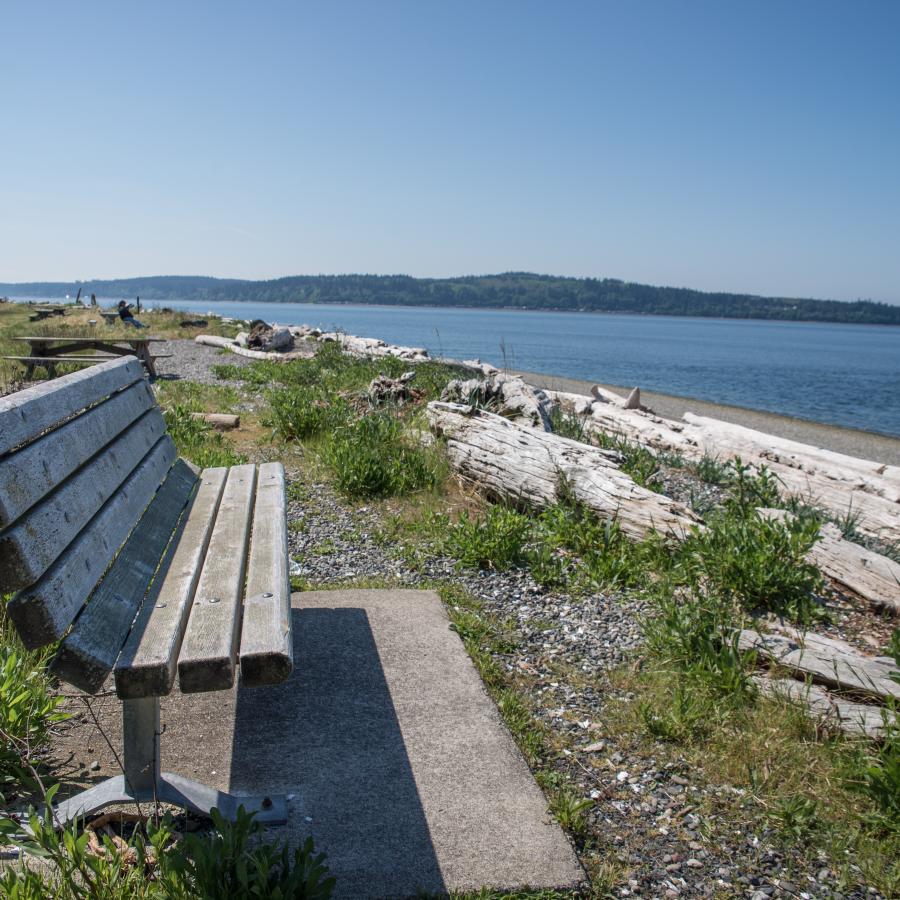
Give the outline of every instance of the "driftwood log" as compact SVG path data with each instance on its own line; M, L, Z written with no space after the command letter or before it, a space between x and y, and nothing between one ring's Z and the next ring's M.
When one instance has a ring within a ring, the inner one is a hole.
M683 421L673 421L639 409L626 410L613 403L594 402L586 423L586 429L616 434L654 450L679 453L686 459L696 461L708 455L724 461L738 457L756 468L765 465L780 482L785 493L796 496L838 518L851 517L860 533L889 543L900 541L900 502L897 485L897 467L851 457L711 419L686 413Z
M490 496L513 503L542 508L558 502L566 492L602 518L615 520L629 538L640 539L653 531L681 538L700 520L685 506L639 486L612 461L616 455L546 432L521 426L492 413L456 404L431 402L426 410L432 432L445 437L450 463L462 476L475 482Z
M883 658L864 657L846 644L813 633L799 634L760 633L745 629L740 634L739 645L742 650L755 650L759 656L824 686L882 700L892 697L900 700L900 685L890 677L897 667Z
M292 351L285 353L258 351L239 346L233 339L212 335L199 335L195 338L195 342L204 345L223 348L239 355L254 359L273 361L287 361L308 356L310 354L299 351Z
M520 378L496 373L485 377L465 380L458 379L449 382L441 395L441 401L481 406L517 423L551 432L551 402L545 392L533 388Z
M820 537L807 555L807 559L819 568L823 574L876 607L900 615L900 564L886 557L845 539L835 525L826 522L820 529ZM761 515L782 520L790 515L784 511L773 509L759 509Z
M855 702L833 693L818 685L787 678L778 678L767 675L755 675L753 681L764 695L788 700L805 708L810 716L828 726L853 735L865 735L876 739L884 736L884 720L885 712L882 707Z
M240 427L240 417L237 415L229 414L211 413L195 412L191 414L191 418L201 420L205 422L215 429L222 431L235 429Z

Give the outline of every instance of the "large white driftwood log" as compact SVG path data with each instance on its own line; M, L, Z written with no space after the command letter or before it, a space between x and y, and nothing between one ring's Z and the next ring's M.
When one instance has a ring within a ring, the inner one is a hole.
M579 502L603 518L616 520L626 535L639 540L652 531L681 538L700 520L685 506L639 486L611 460L615 455L557 435L521 426L489 412L455 404L433 402L428 405L428 418L431 429L445 438L450 462L460 474L476 483L487 493L496 498L541 509L561 500L561 484Z
M642 410L626 410L612 404L593 403L587 429L617 434L657 451L680 453L687 460L699 460L705 455L725 461L737 457L757 468L764 464L780 482L784 493L796 496L838 518L853 517L861 534L891 543L900 540L900 504L891 499L896 493L894 481L897 468L838 454L687 413L684 422L672 421ZM767 444L783 446L779 453L767 448Z
M879 463L761 432L739 425L686 412L683 417L685 422L707 434L714 435L735 449L746 447L748 454L761 456L791 467L839 481L848 480L848 473L853 473L866 490L895 502L900 502L900 467Z
M291 351L286 353L270 352L249 349L239 345L233 339L212 335L199 335L195 338L195 342L204 345L223 348L239 355L254 359L273 361L287 361L308 356L305 352Z
M807 555L807 559L819 568L822 573L877 607L898 614L900 610L900 564L843 538L839 529L831 523L825 523L820 529L820 537ZM767 517L783 520L790 515L784 511L775 509L760 509L759 513Z

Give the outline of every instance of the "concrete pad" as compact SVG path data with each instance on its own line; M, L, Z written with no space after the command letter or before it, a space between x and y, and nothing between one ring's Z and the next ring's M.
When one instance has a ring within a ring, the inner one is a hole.
M438 595L427 590L347 590L293 594L295 674L279 686L189 695L174 694L162 700L162 769L238 793L283 793L291 796L288 825L268 832L296 844L312 834L318 850L326 851L338 898L399 897L481 889L572 888L584 882L584 873L568 840L548 813L545 799L500 718L457 634L451 630ZM107 697L100 714L102 729L120 746L120 704ZM114 774L115 767L86 725L71 737L94 750L104 769L97 776Z

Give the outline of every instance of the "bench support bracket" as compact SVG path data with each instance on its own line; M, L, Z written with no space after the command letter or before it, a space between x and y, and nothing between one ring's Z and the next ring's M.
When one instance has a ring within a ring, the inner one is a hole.
M236 820L238 808L242 805L246 811L256 813L255 820L268 825L286 824L287 818L286 798L282 796L240 796L221 791L188 778L160 771L160 706L158 697L123 701L124 774L110 778L59 804L54 809L54 817L58 826L63 827L75 819L92 815L109 806L116 805L167 803L207 816L216 807L225 819Z

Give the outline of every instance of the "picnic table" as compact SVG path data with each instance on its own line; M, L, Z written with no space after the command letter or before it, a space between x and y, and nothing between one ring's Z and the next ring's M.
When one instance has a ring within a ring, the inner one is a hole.
M28 343L30 351L28 356L9 356L3 358L24 363L26 367L26 378L30 378L36 365L44 366L52 377L55 373L55 366L59 363L90 365L107 361L114 357L134 355L141 361L150 376L156 377L155 359L167 356L166 354L152 354L151 344L164 341L164 338L139 336L115 338L65 337L47 335L16 337L12 339ZM93 355L75 355L87 350L96 351Z
M29 317L29 321L39 321L52 316L64 316L66 313L66 308L63 306L31 306L33 311Z

